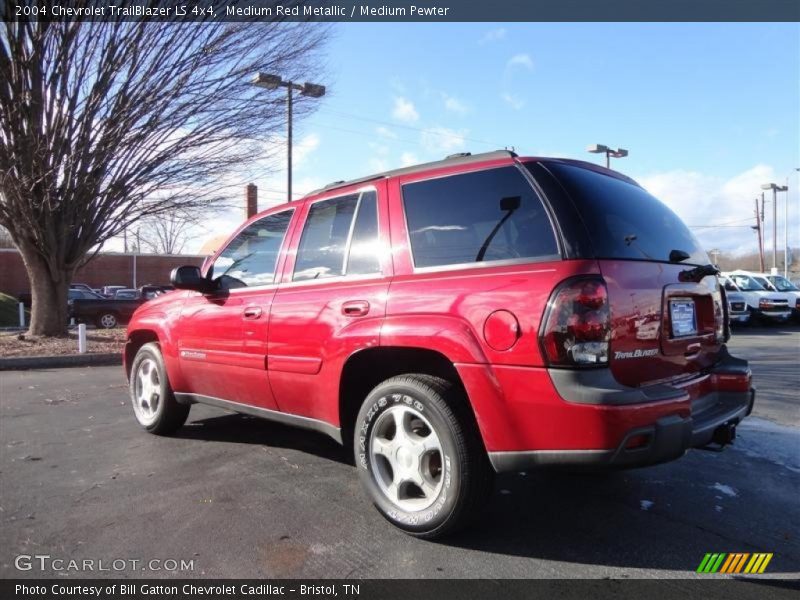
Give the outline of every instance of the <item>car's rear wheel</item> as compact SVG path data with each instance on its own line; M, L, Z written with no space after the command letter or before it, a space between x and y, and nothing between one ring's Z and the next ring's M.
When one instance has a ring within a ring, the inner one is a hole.
M113 328L117 326L119 322L118 318L116 314L112 312L107 312L101 314L97 319L97 325L102 328L109 329Z
M417 537L434 538L453 532L464 524L479 511L492 489L493 473L466 400L453 384L443 379L427 375L415 374L393 377L378 385L365 400L357 418L354 440L356 462L363 485L379 512L393 524Z
M134 414L138 423L149 432L161 435L170 434L182 426L188 417L190 406L177 403L169 382L160 348L157 343L146 343L139 349L132 364L129 388Z

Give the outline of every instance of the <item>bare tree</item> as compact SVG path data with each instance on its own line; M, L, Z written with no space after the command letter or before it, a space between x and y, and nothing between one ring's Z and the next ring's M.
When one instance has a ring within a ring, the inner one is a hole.
M139 250L157 254L178 254L182 252L187 241L188 232L193 226L197 225L204 215L191 214L175 211L159 217L148 217L142 220L137 236L140 246Z
M4 227L0 226L0 248L5 249L15 248L13 241L8 231Z
M67 290L74 272L108 240L145 217L160 217L175 211L194 212L214 205L223 196L219 187L227 173L263 155L266 135L282 131L284 95L252 88L248 80L258 71L277 73L296 80L318 77L319 56L327 31L317 24L292 23L136 22L55 22L8 20L0 28L0 220L21 252L31 283L33 297L30 332L35 335L62 335L67 325ZM5 3L0 13L10 20L13 3ZM296 104L300 115L310 107L301 96Z

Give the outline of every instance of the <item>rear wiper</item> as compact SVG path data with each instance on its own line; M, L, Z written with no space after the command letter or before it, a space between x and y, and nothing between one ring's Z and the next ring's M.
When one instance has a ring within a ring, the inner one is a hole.
M516 196L512 197L505 197L500 200L500 210L506 213L497 223L488 235L480 248L475 260L477 262L483 261L490 244L498 232L505 223L521 205L521 196Z
M698 266L692 269L681 271L679 274L679 281L684 282L700 282L704 277L712 275L718 275L721 271L714 265L708 264L706 265Z

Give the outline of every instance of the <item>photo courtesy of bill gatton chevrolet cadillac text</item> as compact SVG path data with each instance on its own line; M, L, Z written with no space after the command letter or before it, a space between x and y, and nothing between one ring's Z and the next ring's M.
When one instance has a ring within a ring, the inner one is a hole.
M478 155L460 154L441 161L334 184L249 219L203 267L180 267L171 276L177 290L141 305L130 322L124 360L135 417L148 432L167 435L185 423L192 403L204 403L321 432L353 449L355 463L368 497L386 519L415 536L437 537L466 524L491 493L494 473L545 467L600 469L648 466L678 458L689 449L733 442L736 425L753 410L754 393L748 363L727 353L729 306L715 270L689 230L669 209L625 175L581 161L519 157L508 150Z

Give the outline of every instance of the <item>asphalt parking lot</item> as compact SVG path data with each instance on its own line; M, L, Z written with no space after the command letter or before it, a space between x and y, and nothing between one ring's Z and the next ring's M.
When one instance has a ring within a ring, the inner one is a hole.
M189 423L172 439L144 434L134 422L121 367L98 367L0 373L0 577L39 577L59 574L52 570L17 571L15 556L45 554L57 559L192 560L191 571L143 571L139 565L114 572L60 572L67 576L316 577L357 578L514 578L691 577L706 552L774 552L767 574L777 577L796 577L800 568L800 327L737 330L731 343L732 353L750 359L759 393L753 417L740 427L736 444L722 452L693 451L679 461L646 469L600 475L536 472L503 476L482 519L470 530L438 543L412 539L393 528L368 504L345 452L324 436L201 406L193 407Z

